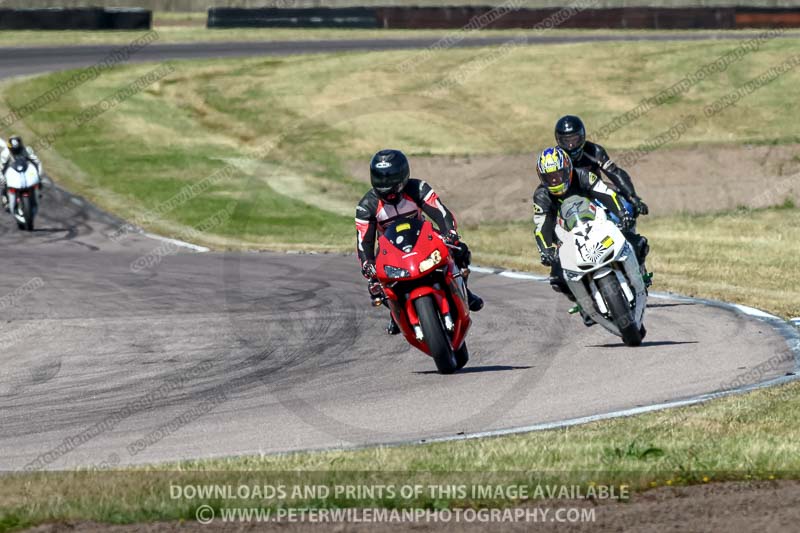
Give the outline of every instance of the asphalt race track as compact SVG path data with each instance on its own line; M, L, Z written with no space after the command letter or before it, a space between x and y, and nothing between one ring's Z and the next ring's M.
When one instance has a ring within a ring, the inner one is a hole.
M473 273L472 287L486 299L486 308L476 316L469 342L472 359L465 371L452 376L437 375L432 360L408 347L403 338L385 336L386 311L369 307L364 283L353 256L258 253L198 253L134 233L116 241L109 238L121 222L55 187L46 191L35 233L20 232L8 214L0 216L3 276L0 280L0 470L110 465L401 442L528 425L629 408L724 389L764 361L780 361L752 380L761 381L795 369L785 340L766 324L739 313L687 302L652 299L647 314L648 335L643 346L632 350L598 327L585 328L578 317L566 315L567 301L543 283ZM87 57L71 60L78 53L61 48L26 60L18 69L6 68L10 56L0 53L1 70L6 76L88 63ZM159 262L145 269L141 258L158 251Z

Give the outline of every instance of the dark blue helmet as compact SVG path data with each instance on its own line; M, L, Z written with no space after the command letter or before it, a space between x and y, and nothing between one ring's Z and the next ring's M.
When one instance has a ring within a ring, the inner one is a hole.
M395 202L400 198L400 194L408 182L410 175L410 170L408 161L405 155L399 150L386 149L378 152L373 156L370 166L370 173L371 183L373 188L381 199L391 203Z

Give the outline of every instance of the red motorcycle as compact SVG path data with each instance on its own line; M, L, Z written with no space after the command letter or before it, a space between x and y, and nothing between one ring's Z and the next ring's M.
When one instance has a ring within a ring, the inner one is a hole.
M467 364L469 356L465 340L471 321L467 300L464 274L455 264L447 245L430 222L416 219L405 219L390 225L379 239L379 250L376 262L377 276L385 295L385 301L390 309L393 317L409 343L433 358L439 372L449 375Z

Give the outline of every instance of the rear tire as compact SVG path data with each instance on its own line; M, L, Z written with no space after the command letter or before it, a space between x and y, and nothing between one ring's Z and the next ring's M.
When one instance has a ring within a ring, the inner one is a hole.
M435 362L438 371L442 374L451 374L459 368L455 355L445 331L437 306L432 296L425 296L413 301L419 318L425 341Z
M33 231L34 228L33 217L32 201L30 196L22 196L22 212L25 219L24 229L28 231Z
M633 311L630 307L621 287L616 275L612 273L602 278L596 280L598 288L609 310L612 319L620 331L623 342L628 346L634 347L639 346L642 342L642 335L634 320Z

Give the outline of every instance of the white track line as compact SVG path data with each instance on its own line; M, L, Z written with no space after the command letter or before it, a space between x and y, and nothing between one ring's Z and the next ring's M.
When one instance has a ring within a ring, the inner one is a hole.
M711 400L790 382L798 379L798 375L789 375L771 379L767 381L728 390L702 394L694 397L616 411L564 420L497 430L470 433L427 439L422 439L416 442L422 444L426 443L455 441L507 435L557 429L617 418L628 417L673 408L689 406L707 402Z
M210 252L209 248L182 241L161 236L154 234L143 232L142 234L147 237L153 239L158 240L169 243L179 246L187 248L200 253Z

